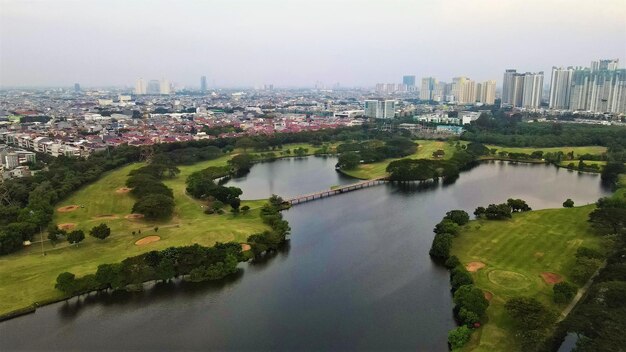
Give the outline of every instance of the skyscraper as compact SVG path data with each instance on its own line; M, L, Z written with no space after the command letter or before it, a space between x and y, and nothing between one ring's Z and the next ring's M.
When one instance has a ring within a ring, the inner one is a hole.
M420 99L423 100L435 100L434 97L435 90L437 86L437 80L433 77L424 77L426 78L422 78L421 84L420 95Z
M602 60L592 61L591 64L590 68L592 72L603 70L608 70L612 71L617 69L618 65L619 59L606 59Z
M507 69L504 74L503 81L502 92L501 103L504 105L513 105L514 76L516 73L516 69Z
M165 79L163 79L160 81L159 88L159 94L166 95L170 94L171 92L171 87L169 81Z
M146 94L147 93L147 89L145 81L144 82L143 78L139 78L136 82L135 89L135 94L140 95Z
M523 98L524 81L525 75L523 74L514 73L512 77L512 82L510 86L510 91L508 92L509 100L510 98L508 105L516 107L521 107Z
M80 92L81 90L81 88L79 83L75 83L74 86L74 92Z
M523 90L522 107L528 109L539 108L541 104L542 95L543 91L543 72L533 73L524 73Z
M484 82L483 82L476 85L476 101L484 104L493 105L495 102L496 80L489 80Z
M579 68L573 71L569 103L569 110L578 110L596 112L621 113L626 113L626 69L617 69L617 60L600 60L592 62L590 68Z
M207 90L207 81L206 76L201 76L200 83L200 89L203 93L204 92Z
M570 101L570 91L574 69L570 67L566 69L553 67L552 70L550 86L549 107L551 109L569 109Z
M476 99L476 85L475 81L473 81L466 77L454 77L452 84L452 91L451 93L454 97L454 101L459 104L475 103Z
M415 90L416 78L414 75L407 75L403 76L403 86L404 84L407 88L407 91L413 91Z

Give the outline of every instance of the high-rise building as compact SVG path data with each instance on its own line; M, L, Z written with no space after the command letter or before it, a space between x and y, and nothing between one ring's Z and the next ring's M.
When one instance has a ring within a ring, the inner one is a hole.
M570 67L566 69L562 68L553 67L552 70L550 86L549 105L549 109L569 109L570 101L570 91L572 83L572 79L574 70Z
M159 94L166 95L170 94L171 92L171 88L170 84L168 80L163 79L160 81L159 88Z
M433 77L424 77L426 78L422 78L421 84L420 95L420 99L423 100L434 100L436 87L437 87L437 80Z
M147 94L150 94L155 95L160 93L160 82L157 80L150 80L147 85Z
M144 78L140 78L136 81L135 90L135 94L140 95L147 94L147 87L145 81L142 79Z
M402 83L406 86L406 90L409 91L413 91L415 90L416 78L414 75L405 75L404 77L403 75L403 79Z
M81 90L81 88L79 83L75 83L74 86L74 92L80 92Z
M445 82L438 82L433 92L432 99L434 101L441 102L446 100L446 96L449 95L449 89L448 89L450 85Z
M607 70L612 71L617 69L618 65L619 59L606 59L602 60L592 61L591 64L590 68L592 72L603 70Z
M364 108L365 116L372 118L383 119L389 119L395 117L395 100L365 100Z
M502 105L513 105L513 100L514 80L514 76L516 73L516 69L507 69L504 74L503 80L502 93L501 101Z
M206 76L201 76L200 83L200 89L203 93L204 92L207 90L207 81Z
M523 95L521 107L528 109L540 108L541 104L542 97L543 91L543 72L533 73L524 73L523 86Z
M523 98L524 81L525 75L516 73L512 77L512 83L508 94L510 99L508 105L516 107L521 107Z
M476 101L485 104L492 105L495 103L496 81L494 80L489 80L484 82L476 84Z
M476 99L476 86L475 82L466 77L457 77L453 78L451 95L452 94L455 103L462 104L475 103Z

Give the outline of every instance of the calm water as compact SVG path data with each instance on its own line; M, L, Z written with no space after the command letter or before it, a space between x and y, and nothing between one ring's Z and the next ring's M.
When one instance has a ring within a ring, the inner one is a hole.
M355 179L343 175L335 170L337 157L322 157L286 158L255 165L250 173L240 178L231 179L225 186L233 186L241 188L243 192L242 199L267 199L273 194L280 195L284 198L326 190L333 186L354 183Z
M481 165L465 173L453 185L428 187L383 185L299 205L284 213L292 228L291 242L283 251L259 263L242 264L242 273L224 282L198 284L180 283L159 285L141 293L116 293L77 299L41 308L34 314L0 323L0 350L100 350L104 349L129 350L379 350L447 351L446 335L454 326L447 271L433 264L428 255L434 226L449 209L464 209L471 213L476 206L518 197L526 199L532 208L559 207L568 196L578 204L589 203L608 193L600 187L600 176L575 173L553 167L521 164L492 163ZM313 190L326 189L336 181L280 167L281 173L274 177L288 184L297 176L300 184ZM276 170L277 164L266 163L254 166L248 180L254 185L256 173L267 175ZM275 191L256 183L258 194L264 196ZM314 157L291 163L301 166L320 161ZM245 189L250 185L240 182L239 186ZM328 165L334 165L334 159L327 159Z

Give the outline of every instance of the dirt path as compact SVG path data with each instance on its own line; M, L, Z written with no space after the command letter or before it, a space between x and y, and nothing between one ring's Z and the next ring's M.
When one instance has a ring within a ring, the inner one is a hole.
M596 277L599 273L606 265L606 260L592 276L588 281L577 293L573 299L570 303L562 312L556 323L560 322L566 318L567 316L580 300L584 296Z

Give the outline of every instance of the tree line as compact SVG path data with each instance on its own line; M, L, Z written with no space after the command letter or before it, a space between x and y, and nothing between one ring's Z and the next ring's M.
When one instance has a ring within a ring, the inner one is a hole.
M8 195L0 200L0 255L6 254L19 250L23 241L31 241L38 231L47 227L54 213L54 205L81 187L95 181L106 172L124 165L142 160L142 148L128 145L123 145L94 153L86 158L60 156L55 158L45 154L37 153L38 160L45 162L45 167L33 176L8 180L3 183ZM171 214L168 188L157 184L159 179L167 177L173 165L193 164L200 161L214 159L234 149L238 138L218 138L202 140L159 144L151 146L154 155L151 169L146 173L157 180L150 180L150 186L134 192L138 199L147 198L135 204L134 211L145 212L146 217L166 217ZM279 133L269 136L262 135L251 137L254 142L270 146L281 146L288 143L301 143L308 142L317 143L332 142L342 140L363 140L382 132L370 131L369 126L352 127L294 133ZM245 157L234 158L232 166L238 172L245 173L246 167L252 164ZM148 197L143 192L148 190L155 196ZM163 205L164 211L152 211Z

